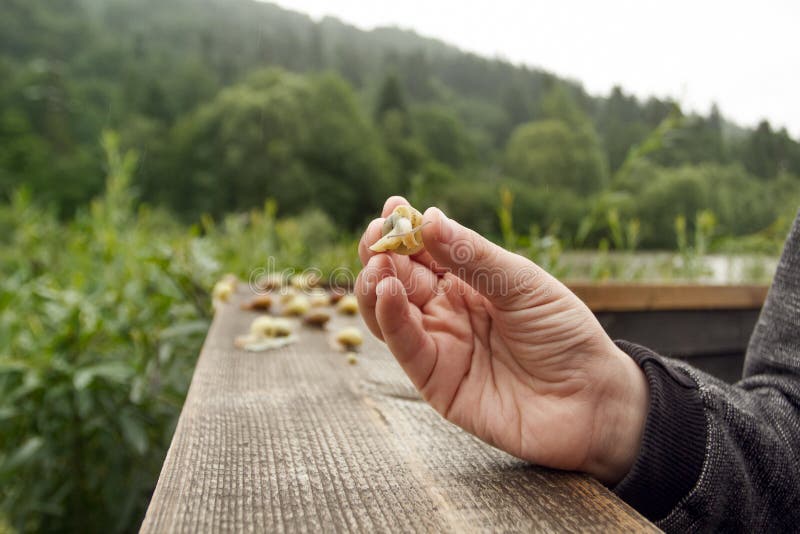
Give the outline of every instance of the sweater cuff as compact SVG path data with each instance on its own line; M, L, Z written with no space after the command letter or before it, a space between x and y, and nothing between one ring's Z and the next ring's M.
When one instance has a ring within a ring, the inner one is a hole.
M692 489L700 477L705 455L707 432L704 410L697 383L687 374L672 366L655 353L644 347L624 341L616 341L617 346L629 355L644 370L649 386L650 404L640 450L631 470L612 491L652 522L665 518Z

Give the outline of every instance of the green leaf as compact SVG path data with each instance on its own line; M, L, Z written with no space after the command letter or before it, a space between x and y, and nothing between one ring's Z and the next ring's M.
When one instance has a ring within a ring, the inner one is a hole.
M23 444L18 447L9 455L5 459L0 466L0 474L6 475L22 465L30 461L37 454L44 444L44 440L40 436L35 436L27 439Z
M23 372L31 368L28 362L22 359L9 357L0 357L0 373L11 372Z
M98 377L112 382L125 383L134 372L129 366L122 362L107 362L95 365L84 367L75 372L73 379L74 387L79 390L84 389L91 384L94 379Z
M141 456L148 450L148 438L146 430L140 421L133 416L123 413L120 417L120 424L124 440Z
M178 337L186 337L194 334L205 333L208 329L209 325L208 321L202 320L195 321L183 322L163 329L158 337L163 340Z

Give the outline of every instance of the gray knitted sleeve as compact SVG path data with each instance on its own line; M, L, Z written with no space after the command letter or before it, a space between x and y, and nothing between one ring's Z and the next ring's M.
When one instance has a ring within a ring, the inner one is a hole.
M656 355L647 349L625 342L618 342L619 346L634 358L647 375L651 401L642 447L632 470L613 490L667 532L734 531L800 532L800 214L790 233L771 288L748 347L743 379L734 385L727 384L678 361Z

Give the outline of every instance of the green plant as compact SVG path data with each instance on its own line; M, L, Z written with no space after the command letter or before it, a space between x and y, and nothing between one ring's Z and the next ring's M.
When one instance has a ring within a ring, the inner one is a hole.
M208 302L199 282L173 264L169 270L159 259L186 248L190 242L166 215L146 210L134 211L129 182L135 161L133 153L119 154L116 135L107 132L102 139L108 162L107 192L71 222L60 226L52 212L37 207L21 192L3 212L18 224L4 245L0 289L0 510L12 527L18 530L113 532L135 530L154 485L182 403L197 352L208 325ZM187 296L187 288L197 292L195 304Z
M682 215L676 217L674 225L678 252L673 262L672 276L683 279L694 280L712 274L704 259L708 252L716 224L716 219L710 211L704 210L697 213L694 223L694 241L690 243L686 217Z
M528 236L520 236L515 232L513 214L514 194L506 187L501 187L500 192L500 202L497 212L503 240L503 245L506 249L522 253L550 273L557 277L564 277L568 271L566 266L561 260L564 246L558 237L559 231L559 226L556 222L548 228L547 232L543 234L541 228L538 224L531 225Z

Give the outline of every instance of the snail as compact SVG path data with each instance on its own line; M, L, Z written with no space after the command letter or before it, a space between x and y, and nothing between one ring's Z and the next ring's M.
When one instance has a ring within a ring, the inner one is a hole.
M285 287L280 290L279 295L279 299L280 303L285 305L290 302L296 297L301 294L297 290L291 287Z
M227 274L215 284L212 290L212 302L215 309L223 303L228 302L233 293L236 291L238 280L234 274Z
M279 348L293 343L297 340L297 336L292 335L291 323L284 319L267 316L262 316L255 319L251 324L249 334L242 336L238 336L234 341L235 347L241 349L253 352L258 352L271 349Z
M330 320L331 316L327 311L317 308L312 308L312 310L305 315L303 320L306 325L320 328L324 328L326 323Z
M290 279L290 284L297 289L303 290L315 287L320 283L320 276L313 272L305 272L292 276Z
M339 301L337 305L337 309L340 313L348 315L354 315L359 312L358 301L354 295L344 295Z
M285 284L285 280L282 274L276 273L273 273L260 276L256 282L256 287L260 290L266 291L278 289L282 288Z
M262 316L253 320L250 327L250 334L265 337L283 337L291 335L292 332L291 323L285 319L270 317L272 316Z
M320 307L324 307L329 305L331 300L330 297L326 291L320 289L316 289L311 291L308 296L309 301L311 308Z
M213 300L223 302L227 302L234 291L233 285L224 281L219 281L214 285L212 292L212 296Z
M410 255L419 252L424 246L422 239L421 229L423 225L423 216L419 211L408 205L402 205L395 208L389 217L384 220L381 238L368 248L375 252L391 251L403 255Z
M308 312L311 307L308 298L302 295L296 295L284 305L282 311L283 315L292 316L301 316Z
M330 293L329 298L331 304L336 305L347 293L343 289L337 288L333 288Z
M246 310L260 310L264 311L269 310L272 304L272 297L267 294L263 295L258 295L252 298L248 301L241 304L241 309Z
M354 351L363 344L363 337L359 329L355 327L347 327L338 331L335 336L334 339L335 344L342 350L350 352Z

